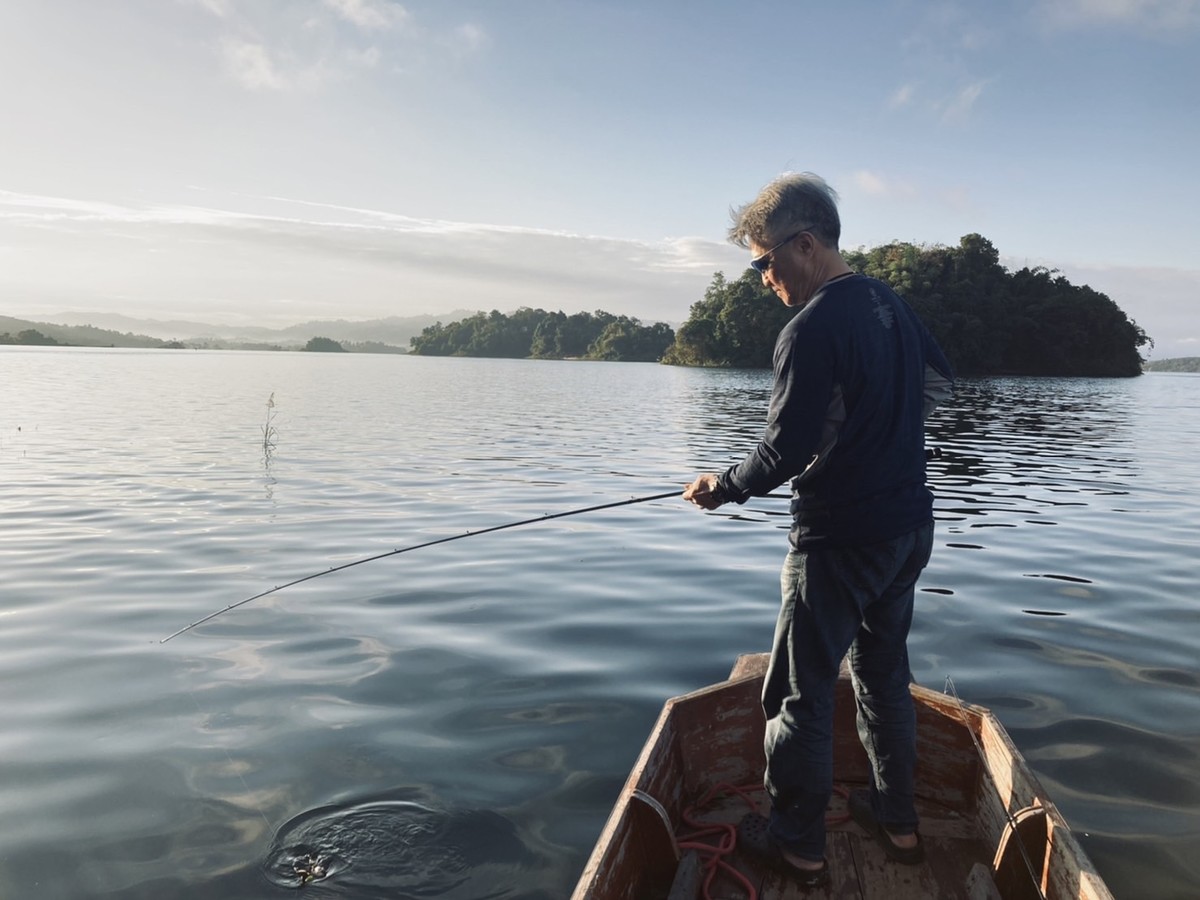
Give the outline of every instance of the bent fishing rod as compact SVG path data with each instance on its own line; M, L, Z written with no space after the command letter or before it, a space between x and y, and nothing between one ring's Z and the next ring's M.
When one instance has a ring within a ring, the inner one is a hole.
M160 640L162 644L226 613L256 600L290 587L327 575L367 563L436 545L499 531L602 510L679 496L682 489L676 489L672 491L545 515L445 537L373 555L307 575L277 586L231 604L197 620Z

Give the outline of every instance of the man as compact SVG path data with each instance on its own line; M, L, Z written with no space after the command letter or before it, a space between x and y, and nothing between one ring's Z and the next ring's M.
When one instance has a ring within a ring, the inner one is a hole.
M781 176L735 214L729 240L753 253L751 265L783 302L799 312L779 334L774 355L774 383L764 436L752 453L723 473L699 475L682 496L706 511L767 492L792 479L790 549L781 574L782 602L762 698L766 720L766 788L773 804L769 820L751 813L739 827L739 845L807 887L827 882L824 815L831 796L833 693L841 662L847 653L857 702L859 734L872 766L873 784L850 797L850 813L897 862L918 863L923 857L914 802L915 728L906 640L912 617L915 582L929 559L933 535L932 498L926 484L923 420L950 391L953 373L943 354L910 307L883 283L854 273L839 254L840 222L834 192L820 177L808 173Z

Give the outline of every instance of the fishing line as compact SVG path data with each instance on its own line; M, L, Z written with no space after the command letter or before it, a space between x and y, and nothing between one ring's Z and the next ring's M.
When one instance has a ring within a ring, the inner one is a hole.
M160 645L227 612L284 589L327 575L367 563L440 544L499 531L591 512L679 496L682 489L678 488L668 492L555 513L454 535L373 555L307 575L277 586L231 604L197 620L160 640Z
M222 750L232 772L236 775L244 790L246 800L262 818L270 835L274 838L276 833L275 829L262 807L255 803L252 792L240 768L233 758L228 748L220 744ZM185 688L193 702L201 719L207 720L211 718L201 706L192 688Z

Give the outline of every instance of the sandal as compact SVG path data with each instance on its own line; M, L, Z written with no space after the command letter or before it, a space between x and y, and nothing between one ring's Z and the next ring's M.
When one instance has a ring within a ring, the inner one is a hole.
M851 817L867 834L875 838L889 858L897 862L908 865L920 864L924 858L924 848L919 833L915 833L918 842L912 847L901 847L895 844L885 827L876 820L870 802L868 790L857 790L850 793L847 799L848 810Z
M785 876L798 885L805 888L819 887L828 884L830 879L828 862L823 859L821 868L814 870L806 870L797 867L787 860L782 850L768 832L768 819L756 813L747 813L740 821L737 828L737 846L758 862Z

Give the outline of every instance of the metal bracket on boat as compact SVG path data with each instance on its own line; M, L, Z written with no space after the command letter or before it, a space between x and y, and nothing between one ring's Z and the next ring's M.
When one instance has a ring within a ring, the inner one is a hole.
M1046 875L1049 871L1052 846L1052 825L1046 808L1036 801L1034 805L1024 807L1008 815L1008 821L1000 838L992 866L992 871L997 881L1011 892L1017 890L1026 874L1032 879L1039 897L1045 898L1047 889Z
M1046 900L1044 874L1046 870L1045 864L1049 854L1048 834L1045 830L1049 824L1044 807L1039 805L1023 808L1015 814L1008 811L1007 806L1001 797L1001 807L1007 819L1007 823L1000 846L993 863L992 872L997 875L1012 869L1014 844L1024 870L1039 900ZM970 724L965 706L958 694L952 679L948 675L945 680L945 693L954 699L966 730L983 766L981 771L999 797L999 788L986 763L987 758ZM1035 867L1026 845L1026 837L1037 834L1040 829L1042 833L1039 839L1039 848L1042 852L1042 868Z
M653 812L655 816L661 823L663 827L663 834L666 838L672 852L674 861L678 863L681 857L680 849L676 840L675 831L670 816L662 804L652 796L640 789L634 789L631 793L631 799L639 801L648 809Z

